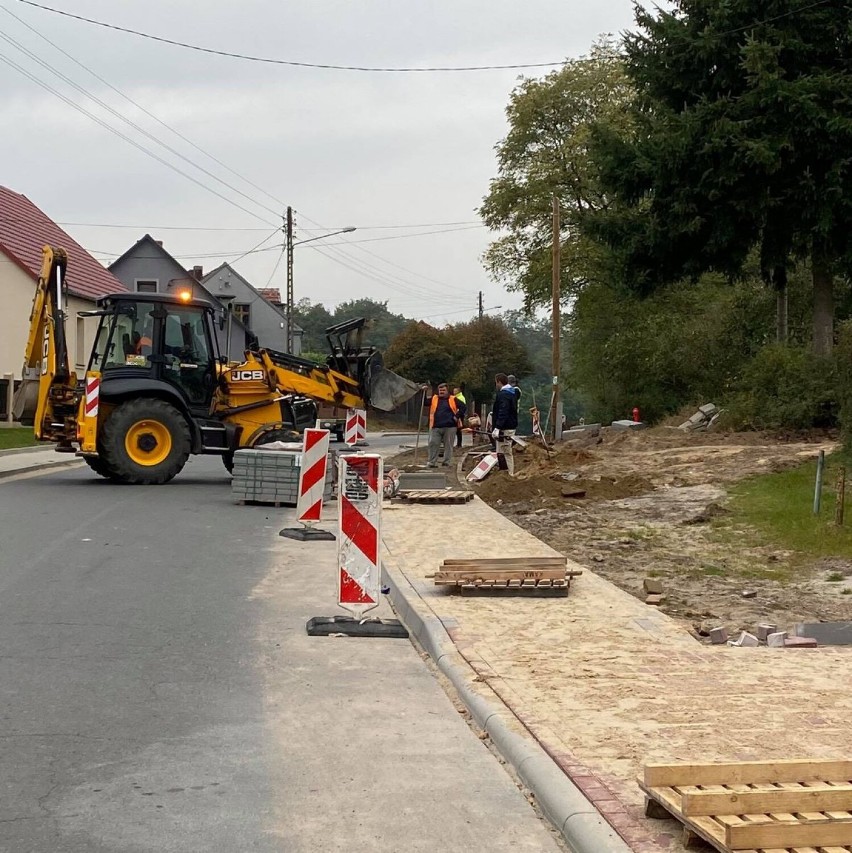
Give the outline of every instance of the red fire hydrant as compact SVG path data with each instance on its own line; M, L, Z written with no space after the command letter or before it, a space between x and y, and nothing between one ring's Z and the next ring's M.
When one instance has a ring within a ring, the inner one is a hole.
M638 407L634 407L632 411L633 419L633 421L637 423L641 421L640 415L640 411Z

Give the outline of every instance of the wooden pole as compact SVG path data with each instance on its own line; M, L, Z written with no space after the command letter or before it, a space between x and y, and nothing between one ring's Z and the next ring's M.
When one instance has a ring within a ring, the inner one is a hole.
M821 506L821 497L822 491L825 454L825 450L820 450L818 456L818 461L816 475L814 495L813 510L813 515L819 515Z
M417 459L421 434L427 387L424 385L421 401L418 423L418 429L415 443L413 464L417 465Z
M559 401L560 345L560 334L561 330L560 313L561 280L560 209L558 197L554 194L552 202L552 358L552 393L550 417L552 425L554 442L561 436L561 424L557 424L557 405Z
M844 522L845 496L846 467L842 465L839 471L836 489L835 525L842 526Z

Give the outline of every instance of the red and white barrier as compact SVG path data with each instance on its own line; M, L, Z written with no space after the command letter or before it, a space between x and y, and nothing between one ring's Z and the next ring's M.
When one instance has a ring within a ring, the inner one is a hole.
M99 409L100 377L95 377L87 376L85 388L85 413L86 417L97 418Z
M499 459L497 453L490 453L484 457L468 475L466 479L471 482L476 482L484 479L498 463Z
M299 490L297 504L297 520L303 524L321 521L326 476L330 434L327 429L305 429L299 479Z
M344 436L344 442L350 446L354 446L360 441L366 441L366 410L360 409L349 409L347 413Z
M338 554L339 577L338 604L359 619L368 611L378 606L381 592L380 542L383 472L383 459L377 454L341 454L339 461L339 521Z

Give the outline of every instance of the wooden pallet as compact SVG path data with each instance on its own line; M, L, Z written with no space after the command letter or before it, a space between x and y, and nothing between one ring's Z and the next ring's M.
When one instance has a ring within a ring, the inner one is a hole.
M458 588L462 592L474 592L500 594L535 593L552 595L567 594L571 579L583 573L579 570L568 570L565 557L551 557L486 558L480 559L445 559L433 578L436 585L447 585Z
M638 784L646 795L646 816L651 817L674 817L684 826L684 846L691 847L701 838L722 853L852 853L852 761L791 760L787 761L668 765L664 764L647 764Z
M400 493L398 497L404 502L410 503L433 504L464 504L472 500L474 496L473 492L462 490L409 490Z

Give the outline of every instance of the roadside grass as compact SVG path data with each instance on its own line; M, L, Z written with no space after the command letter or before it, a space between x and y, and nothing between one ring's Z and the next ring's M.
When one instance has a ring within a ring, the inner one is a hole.
M847 464L847 477L852 473L848 457L835 454L827 458L824 472L820 515L813 516L813 502L817 462L809 462L791 470L754 477L734 485L730 490L729 513L718 520L715 530L725 538L742 537L744 525L756 533L759 543L795 552L800 559L812 560L827 557L852 558L852 494L848 494L845 524L841 527L835 526L835 488L840 465Z
M35 446L39 444L33 437L33 432L31 428L13 427L11 428L0 428L0 450L15 448Z

